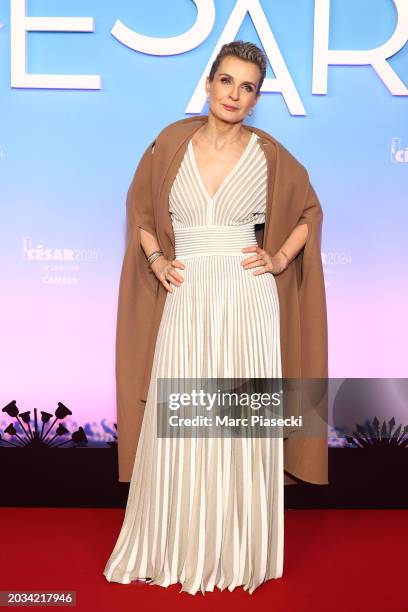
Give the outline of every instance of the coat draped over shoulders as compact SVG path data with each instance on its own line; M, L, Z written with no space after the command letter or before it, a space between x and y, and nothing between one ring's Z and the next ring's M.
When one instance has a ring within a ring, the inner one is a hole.
M323 213L320 203L304 166L281 144L268 133L258 128L243 124L245 128L255 132L266 155L268 172L266 223L255 227L258 245L273 254L280 248L296 226L307 223L308 233L305 245L284 272L275 275L280 305L280 335L283 379L321 379L321 384L310 387L305 393L309 408L313 404L313 435L289 435L284 441L285 485L304 481L317 484L328 484L327 445L327 396L328 352L326 298L321 255L321 244ZM165 127L145 149L131 181L126 200L126 247L120 276L116 334L116 381L119 481L129 482L131 478L150 380L156 340L167 292L149 267L141 243L140 228L155 236L166 258L175 259L175 243L168 203L169 193L191 136L208 119L205 114L180 120Z

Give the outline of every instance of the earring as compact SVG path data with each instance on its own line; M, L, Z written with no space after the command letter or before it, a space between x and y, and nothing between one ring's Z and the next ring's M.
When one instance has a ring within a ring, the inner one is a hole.
M206 102L209 103L209 97L207 94Z
M249 116L252 116L253 112L253 108L251 108L251 109L248 113Z

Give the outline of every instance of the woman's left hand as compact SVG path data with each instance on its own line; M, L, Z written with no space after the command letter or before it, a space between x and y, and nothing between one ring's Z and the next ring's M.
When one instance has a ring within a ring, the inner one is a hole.
M242 252L256 252L253 256L241 261L241 264L245 270L255 267L262 266L259 270L254 270L253 275L263 274L267 272L270 272L274 274L279 274L287 268L288 264L287 258L279 251L273 256L272 256L259 246L251 246L242 248Z

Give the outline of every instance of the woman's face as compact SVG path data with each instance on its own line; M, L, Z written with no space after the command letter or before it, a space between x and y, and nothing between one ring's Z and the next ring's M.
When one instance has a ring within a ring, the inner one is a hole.
M250 110L257 102L260 94L256 93L261 74L259 68L255 63L243 60L233 56L227 56L222 59L211 83L207 76L206 83L206 90L209 97L209 108L210 112L220 119L234 123L243 120Z

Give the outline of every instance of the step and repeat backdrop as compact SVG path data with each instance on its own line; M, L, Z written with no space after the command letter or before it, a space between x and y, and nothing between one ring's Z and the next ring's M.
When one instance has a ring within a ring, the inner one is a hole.
M306 166L324 211L322 250L329 320L329 377L344 380L352 392L351 379L394 379L387 392L371 395L370 401L378 400L378 418L392 416L402 424L406 410L403 377L407 377L408 293L406 262L408 215L408 6L405 0L162 0L109 2L104 0L3 0L0 5L0 110L1 303L0 428L3 433L17 413L55 414L57 409L96 440L111 439L115 431L115 332L118 286L124 250L125 198L134 170L147 144L169 123L185 117L208 112L204 82L219 46L234 39L253 41L267 53L269 64L260 102L246 122L270 132ZM329 445L344 445L348 442L331 429ZM383 401L388 392L396 401L392 408Z

